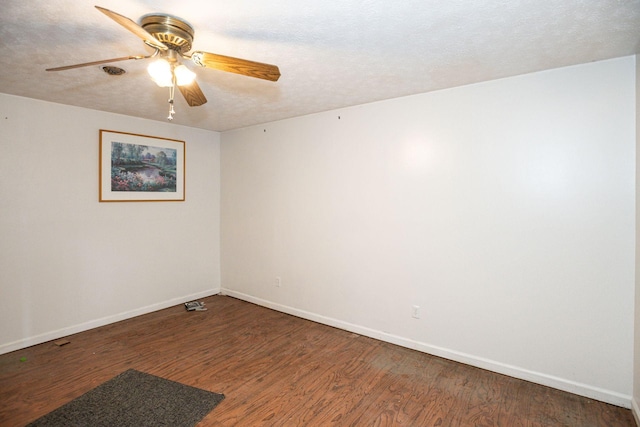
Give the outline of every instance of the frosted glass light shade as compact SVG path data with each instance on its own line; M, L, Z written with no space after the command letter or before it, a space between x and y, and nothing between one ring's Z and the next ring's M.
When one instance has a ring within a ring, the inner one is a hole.
M184 65L178 65L174 70L174 72L178 86L182 86L191 84L194 80L196 76L194 72L190 70Z
M173 77L170 64L166 60L162 59L158 59L149 64L147 70L150 75L152 79L158 86L163 87L171 87L173 84Z

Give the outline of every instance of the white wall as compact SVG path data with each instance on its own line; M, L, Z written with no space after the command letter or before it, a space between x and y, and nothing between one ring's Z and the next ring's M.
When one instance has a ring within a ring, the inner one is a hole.
M219 133L212 132L0 94L0 353L9 351L182 302L186 300L218 292L220 287L219 218ZM98 203L98 150L99 128L186 140L186 202L126 203Z
M629 407L632 395L634 294L635 146L634 57L630 57L554 70L291 119L222 134L222 286L225 293L297 315L522 378ZM420 306L421 319L411 318L412 305Z

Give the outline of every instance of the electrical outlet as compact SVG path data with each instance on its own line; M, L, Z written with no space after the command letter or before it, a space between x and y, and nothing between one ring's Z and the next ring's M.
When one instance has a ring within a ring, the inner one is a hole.
M416 305L413 305L411 314L412 318L419 319L420 317L420 307Z
M277 287L281 287L281 278L282 277L278 276L276 277L275 278L275 286Z

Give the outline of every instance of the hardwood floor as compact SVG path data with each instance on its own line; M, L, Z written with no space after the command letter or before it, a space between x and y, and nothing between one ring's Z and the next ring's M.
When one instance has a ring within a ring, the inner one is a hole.
M127 369L131 368L226 395L225 399L198 426L545 426L636 426L631 411L607 404L425 354L284 314L226 296L214 296L204 299L208 308L206 312L186 312L181 305L67 337L70 343L60 347L50 342L0 356L0 426L23 426Z

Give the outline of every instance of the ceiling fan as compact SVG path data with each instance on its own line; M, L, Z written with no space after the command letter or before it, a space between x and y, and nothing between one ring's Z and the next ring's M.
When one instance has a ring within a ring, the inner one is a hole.
M277 81L281 75L278 66L200 51L190 52L194 35L194 30L188 23L181 19L170 15L157 13L145 15L141 18L139 24L124 16L102 7L94 6L101 12L139 37L149 46L156 50L150 55L127 56L46 69L46 71L59 71L126 60L135 60L157 58L154 62L150 64L148 70L153 80L161 87L170 87L170 96L169 100L170 108L168 120L172 120L175 113L173 106L175 87L178 87L189 106L199 106L207 102L204 94L195 80L195 74L180 62L182 58L189 59L197 66L219 70L271 81Z

